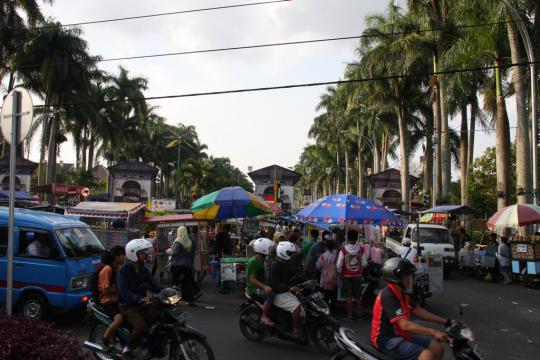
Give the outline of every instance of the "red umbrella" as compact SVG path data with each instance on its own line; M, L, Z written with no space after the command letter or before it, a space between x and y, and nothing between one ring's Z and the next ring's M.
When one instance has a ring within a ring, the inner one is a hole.
M529 204L516 204L498 210L488 221L487 225L490 230L498 228L500 229L507 228L520 227L540 223L540 206Z

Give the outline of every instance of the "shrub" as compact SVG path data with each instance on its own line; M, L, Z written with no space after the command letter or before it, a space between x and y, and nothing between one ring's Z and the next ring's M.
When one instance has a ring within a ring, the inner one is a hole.
M30 320L18 315L9 316L4 312L0 312L0 359L21 360L33 359L36 360L78 360L87 359L79 342L75 339L64 334L53 325L42 321Z

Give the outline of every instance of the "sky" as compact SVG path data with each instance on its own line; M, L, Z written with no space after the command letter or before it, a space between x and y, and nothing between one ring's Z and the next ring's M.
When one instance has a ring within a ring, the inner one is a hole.
M279 42L357 35L363 33L365 16L384 11L387 1L347 0L293 0L283 3L167 16L82 26L84 37L88 42L90 53L108 58ZM307 133L316 113L315 108L325 87L313 87L286 90L151 101L152 105L159 107L158 113L166 118L169 124L182 123L195 126L201 141L208 146L208 155L231 158L231 163L247 173L249 165L258 168L273 164L289 167L296 165L303 148L310 142ZM141 76L149 79L149 88L145 95L154 96L337 80L341 78L346 64L354 59L357 39L324 43L134 60L102 62L100 68L114 74L120 65L128 69L132 76ZM63 23L70 23L245 3L252 0L114 0L55 0L54 6L42 6L43 13ZM480 154L488 146L494 146L494 133L477 132L475 155ZM73 142L69 141L61 146L59 158L65 162L75 162ZM39 142L36 138L31 150L31 159L38 160ZM512 127L515 122L515 105L508 103ZM459 120L453 120L449 126L459 128Z

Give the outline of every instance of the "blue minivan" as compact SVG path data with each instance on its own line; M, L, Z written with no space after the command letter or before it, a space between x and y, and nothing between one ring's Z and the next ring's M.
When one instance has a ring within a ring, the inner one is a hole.
M15 209L13 281L13 306L26 317L34 319L43 319L51 308L70 309L86 306L92 295L89 286L92 275L100 264L104 247L86 223L67 216L23 209ZM0 207L0 304L6 304L6 293L8 222L9 213L7 207Z

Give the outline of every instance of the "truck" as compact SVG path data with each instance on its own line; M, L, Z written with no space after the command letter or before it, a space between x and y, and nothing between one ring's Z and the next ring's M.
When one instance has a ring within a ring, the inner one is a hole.
M437 254L441 255L443 259L443 269L444 279L450 275L451 271L456 265L456 254L451 233L448 228L440 225L430 224L417 224L413 223L407 225L402 239L400 240L387 236L385 241L386 247L389 251L399 256L399 251L402 246L402 240L406 238L411 238L412 246L418 250L418 239L417 228L419 229L420 239L420 248L422 255Z

